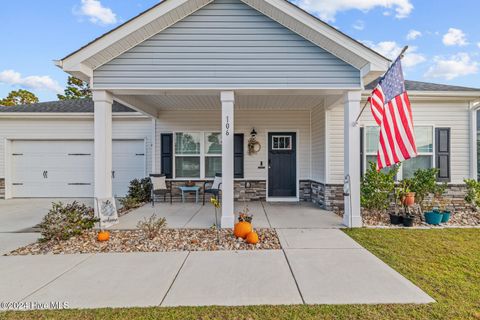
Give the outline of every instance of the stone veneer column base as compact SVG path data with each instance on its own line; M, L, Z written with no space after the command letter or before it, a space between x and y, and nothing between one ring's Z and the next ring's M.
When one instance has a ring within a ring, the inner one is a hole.
M5 195L5 180L4 178L0 178L0 199L4 199Z

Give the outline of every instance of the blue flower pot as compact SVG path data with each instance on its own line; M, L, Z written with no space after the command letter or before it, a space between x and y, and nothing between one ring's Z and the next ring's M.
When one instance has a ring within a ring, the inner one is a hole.
M437 211L430 211L424 213L425 219L427 224L435 225L439 225L442 222L443 214Z
M451 214L451 212L449 211L445 211L441 213L443 214L441 222L444 223L448 222L450 218Z

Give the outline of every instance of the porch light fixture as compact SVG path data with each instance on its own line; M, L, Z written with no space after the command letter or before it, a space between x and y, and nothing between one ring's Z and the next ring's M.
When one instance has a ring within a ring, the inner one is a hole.
M256 130L253 128L250 134L252 137L255 137L257 134Z

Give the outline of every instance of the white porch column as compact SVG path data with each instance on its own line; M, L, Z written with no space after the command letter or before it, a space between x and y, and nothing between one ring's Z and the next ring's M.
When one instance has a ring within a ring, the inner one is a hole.
M106 91L93 91L94 109L94 198L107 198L112 197L112 120L112 108L113 98L111 94Z
M353 125L360 111L361 91L351 91L344 94L344 169L345 183L348 185L349 193L344 195L344 209L343 224L349 227L361 227L362 223L360 209L360 127Z
M221 199L222 201L222 207L221 228L233 228L234 224L234 91L223 91L221 93L222 115L222 187L221 185L222 193Z

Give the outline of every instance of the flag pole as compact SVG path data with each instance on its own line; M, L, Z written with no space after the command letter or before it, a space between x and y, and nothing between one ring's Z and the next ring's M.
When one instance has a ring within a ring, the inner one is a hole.
M358 121L361 116L362 115L364 110L369 102L368 98L361 110L359 114L353 124L354 128L355 127L358 125ZM404 57L404 53L406 52L409 47L408 45L406 46L404 46L404 47L395 61L398 59L401 59ZM392 64L387 70L385 73L386 75L391 68L393 64L392 62Z

